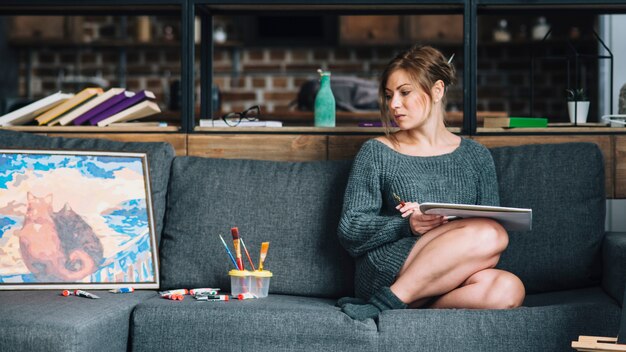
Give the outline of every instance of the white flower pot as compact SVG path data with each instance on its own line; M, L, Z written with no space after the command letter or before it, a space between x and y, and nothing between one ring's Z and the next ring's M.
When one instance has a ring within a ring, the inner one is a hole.
M569 101L568 104L568 111L571 124L572 123L578 123L576 124L586 123L589 109L590 101Z

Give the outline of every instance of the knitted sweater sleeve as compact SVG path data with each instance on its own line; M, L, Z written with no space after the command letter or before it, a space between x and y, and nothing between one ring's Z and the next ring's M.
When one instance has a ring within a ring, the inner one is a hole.
M482 147L479 153L480 157L478 159L480 165L477 165L479 182L478 196L478 200L477 204L482 205L487 205L498 206L500 203L499 196L498 181L494 161L488 149L483 146Z
M383 186L382 181L384 179L381 170L379 155L373 151L373 146L371 142L365 144L356 156L348 182L344 198L343 210L338 229L338 234L340 242L347 251L354 257L361 256L372 249L410 235L410 231L408 221L397 214L395 216L382 214L381 210L383 202L382 193Z

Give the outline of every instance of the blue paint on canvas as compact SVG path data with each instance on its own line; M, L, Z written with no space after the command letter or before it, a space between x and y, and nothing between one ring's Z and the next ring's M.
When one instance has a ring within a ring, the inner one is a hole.
M15 220L10 217L0 217L0 239L2 238L6 230L7 230L13 226L17 223Z
M112 210L112 211L102 215L106 220L108 226L119 233L128 234L134 237L142 233L148 225L148 216L145 199L133 199L121 204L119 209Z

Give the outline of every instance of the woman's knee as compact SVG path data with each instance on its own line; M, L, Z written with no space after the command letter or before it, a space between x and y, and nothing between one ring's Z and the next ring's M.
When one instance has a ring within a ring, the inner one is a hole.
M495 276L489 288L485 298L491 309L509 309L521 306L525 297L525 289L523 284L519 278L513 274L508 272L501 272Z
M509 242L509 238L505 229L496 221L490 219L480 218L475 219L467 219L466 232L472 242L476 254L482 255L488 257L499 256L506 248Z

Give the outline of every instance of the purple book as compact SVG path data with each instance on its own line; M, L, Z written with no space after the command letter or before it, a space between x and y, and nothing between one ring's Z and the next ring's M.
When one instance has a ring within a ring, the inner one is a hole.
M95 126L99 122L142 101L149 99L155 99L155 96L153 92L147 90L143 90L130 97L125 98L121 101L89 119L89 123Z
M93 108L89 110L72 121L73 125L81 125L102 112L122 101L134 95L134 93L129 91L125 91L116 95L105 101Z

